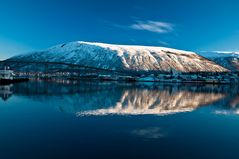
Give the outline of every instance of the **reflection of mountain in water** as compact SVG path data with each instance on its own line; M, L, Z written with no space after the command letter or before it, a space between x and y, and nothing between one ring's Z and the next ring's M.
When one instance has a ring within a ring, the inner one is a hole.
M148 114L167 114L179 112L191 111L201 106L212 105L220 105L223 109L228 107L228 105L235 106L237 107L238 103L238 98L236 98L238 93L238 86L222 85L169 85L153 83L136 83L130 84L109 82L105 83L90 82L70 83L66 82L62 83L52 82L29 82L27 83L22 83L14 85L13 89L14 95L27 97L28 98L40 102L48 103L49 105L56 106L58 110L64 112L75 113L80 116L85 115L127 114L127 115Z
M210 104L224 97L224 95L219 93L215 94L216 93L203 93L184 91L178 91L171 93L167 90L160 91L156 90L141 90L135 89L137 90L128 90L123 93L120 99L116 104L106 108L79 112L78 115L96 115L119 114L127 114L131 115L150 114L167 114L179 112L191 111L201 106Z
M225 114L223 115L232 114L239 114L239 90L237 87L236 90L230 90L228 91L228 95L224 98L220 100L215 103L214 102L214 106L218 109L214 112L216 112L216 114Z

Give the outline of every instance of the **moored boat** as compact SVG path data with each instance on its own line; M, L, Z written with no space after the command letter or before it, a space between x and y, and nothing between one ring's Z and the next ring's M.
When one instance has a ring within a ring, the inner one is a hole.
M4 69L0 70L0 84L9 84L14 83L27 81L29 80L28 78L14 77L14 71L9 68L10 67L4 66Z

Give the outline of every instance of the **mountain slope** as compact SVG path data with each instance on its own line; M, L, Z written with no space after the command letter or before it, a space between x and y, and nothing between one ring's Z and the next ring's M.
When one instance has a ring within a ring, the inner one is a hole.
M51 48L44 51L30 53L28 54L16 56L7 60L22 61L29 61L52 62L61 62L73 64L77 64L87 66L106 69L122 71L164 71L169 72L173 70L177 71L186 72L196 72L200 71L207 72L218 72L227 71L226 69L218 65L211 61L200 56L193 52L190 52L160 47L139 46L121 45L115 45L99 43L94 43L77 41L55 46Z
M208 57L209 59L222 66L225 68L226 68L232 71L239 71L239 53L237 52L213 52L212 56Z

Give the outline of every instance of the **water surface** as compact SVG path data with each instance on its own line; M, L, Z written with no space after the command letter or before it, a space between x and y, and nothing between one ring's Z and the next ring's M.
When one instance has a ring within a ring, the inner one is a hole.
M183 85L151 83L129 83L105 82L101 83L97 82L83 82L77 83L66 81L31 81L33 82L22 83L11 85L0 86L0 158L9 159L76 158L151 158L239 158L238 150L239 144L239 90L237 85Z

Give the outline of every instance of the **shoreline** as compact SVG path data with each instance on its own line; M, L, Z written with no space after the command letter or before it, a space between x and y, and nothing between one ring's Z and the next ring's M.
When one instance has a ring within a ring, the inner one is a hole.
M170 84L204 84L221 85L235 85L239 84L238 82L228 82L204 81L176 81L156 80L157 81L149 80L125 80L107 79L89 78L80 78L76 79L58 78L45 78L43 79L31 78L28 80L32 81L30 80L36 81L34 80L51 81L61 81L78 82L84 81L95 82L103 82L101 83L108 82L112 82L135 83L153 83Z

